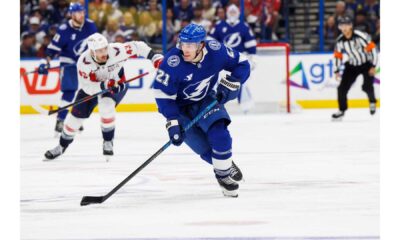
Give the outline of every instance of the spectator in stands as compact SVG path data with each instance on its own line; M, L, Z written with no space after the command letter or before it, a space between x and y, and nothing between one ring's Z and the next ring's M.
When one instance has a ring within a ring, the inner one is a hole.
M345 0L346 8L345 13L346 11L346 15L347 15L354 19L355 15L356 12L362 9L363 9L363 2L362 2L359 0Z
M338 21L339 23L338 19L344 17L346 14L346 5L344 1L338 1L336 4L335 13L334 15L336 27L338 30Z
M42 28L40 24L40 20L38 17L34 16L30 18L29 23L29 27L28 32L34 35L35 37L36 47L34 48L38 49L43 42L44 36L46 36L46 33Z
M125 37L137 31L136 28L136 24L135 24L133 16L131 12L127 11L126 11L123 16L123 21L121 25L120 24L120 29L123 33Z
M191 22L195 24L203 26L207 33L210 31L212 23L208 20L204 18L203 17L203 9L201 5L199 5L194 8L194 17Z
M203 0L201 1L201 5L203 8L203 18L207 19L208 21L213 22L215 18L216 10L215 6L214 8L211 0Z
M158 5L157 0L150 0L149 2L149 6L148 10L150 14L150 15L154 21L158 22L162 20L162 14L161 10Z
M102 33L108 41L109 42L113 42L115 41L115 37L119 34L122 34L123 36L123 33L119 28L118 20L113 18L108 18L106 28Z
M354 29L356 30L360 30L361 31L366 32L369 34L373 33L372 32L371 30L372 30L371 26L367 20L365 11L364 10L360 10L356 12L355 19Z
M280 0L267 0L265 3L264 11L265 16L266 16L264 24L265 24L265 28L269 30L270 32L270 36L266 39L278 40L276 33L277 28L280 17L279 13L280 7ZM262 37L265 38L265 36Z
M368 20L368 21L375 22L380 16L380 4L375 0L365 0L365 3L364 10L366 13Z
M336 41L336 39L338 35L338 30L335 23L335 19L333 16L329 16L325 24L324 30L325 44L327 45L327 49L324 49L328 51L333 51Z
M180 0L180 4L174 8L174 14L175 18L182 20L184 19L187 20L191 21L193 17L193 9L190 1L188 0Z
M148 11L144 11L140 13L139 18L139 22L137 31L139 35L140 38L144 41L148 42L152 42L154 37L157 35L157 25L155 21L153 21Z
M174 19L173 13L173 9L172 8L168 8L167 11L167 23L166 27L167 31L167 49L169 49L174 46L175 46L177 38L176 34L180 31L181 27L181 21L177 19Z
M35 42L35 38L33 34L28 32L24 32L23 34L22 32L22 39L20 47L20 57L35 57L37 52L36 51L35 47L34 49Z
M138 13L145 11L146 11L148 6L147 5L145 0L132 0L132 5L136 7L134 8L136 8Z
M40 14L42 17L41 22L50 25L56 23L57 19L55 17L55 13L54 8L50 3L49 5L47 0L40 0L39 3L37 10Z
M223 7L218 7L216 11L216 15L215 19L216 23L217 21L221 21L226 19L226 16L225 11Z
M121 10L119 9L119 5L118 1L115 1L111 3L111 7L110 11L107 16L107 18L117 19L120 22L124 21L123 20L123 14Z
M53 1L54 10L54 20L56 24L60 25L67 22L68 20L67 16L68 14L69 3L65 0L56 0L58 1Z
M263 3L261 0L246 0L245 3L245 14L247 23L249 24L253 31L257 39L261 39L261 23L263 12L264 12Z
M41 58L45 58L48 56L45 53L47 47L50 43L52 38L51 39L50 35L46 35L43 40L43 44L40 47L37 52L37 57Z
M378 49L380 49L380 19L378 18L376 22L376 24L375 28L376 28L375 32L372 37L373 42L377 45Z

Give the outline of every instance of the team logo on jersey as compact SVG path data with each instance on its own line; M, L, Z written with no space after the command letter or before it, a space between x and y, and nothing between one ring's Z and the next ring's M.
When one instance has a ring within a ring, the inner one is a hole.
M84 39L75 44L74 48L73 46L73 51L76 56L78 56L82 54L86 49L87 45L87 43L86 39Z
M235 33L230 34L225 37L224 40L224 44L229 47L234 48L240 45L242 41L242 37L241 37L239 32L235 32Z
M219 50L221 47L221 45L218 41L212 40L210 41L209 42L209 47L213 50Z
M180 62L180 60L179 56L175 55L173 55L169 57L167 61L168 65L172 67L176 67Z
M193 73L188 75L187 75L184 80L185 81L191 81L193 77Z
M194 101L198 101L204 98L206 95L210 86L210 81L214 75L211 76L205 79L190 85L186 87L183 91L185 98L183 99L186 99Z

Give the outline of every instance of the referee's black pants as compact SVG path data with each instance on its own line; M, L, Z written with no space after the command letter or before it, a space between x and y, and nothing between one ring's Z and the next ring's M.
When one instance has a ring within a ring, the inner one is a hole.
M376 98L375 98L373 82L374 80L374 76L370 76L368 72L371 67L373 66L368 62L364 64L359 66L353 66L347 63L346 62L345 67L340 84L338 87L338 93L339 111L346 111L348 107L347 102L347 96L348 92L358 76L361 74L363 75L363 81L362 89L367 95L370 103L376 103Z

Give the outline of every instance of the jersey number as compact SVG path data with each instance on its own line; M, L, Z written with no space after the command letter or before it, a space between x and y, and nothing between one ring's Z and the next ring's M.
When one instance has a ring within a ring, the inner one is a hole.
M164 85L167 86L168 86L169 78L170 78L169 74L165 73L163 70L159 69L157 73L156 78L155 78L157 82L159 82Z

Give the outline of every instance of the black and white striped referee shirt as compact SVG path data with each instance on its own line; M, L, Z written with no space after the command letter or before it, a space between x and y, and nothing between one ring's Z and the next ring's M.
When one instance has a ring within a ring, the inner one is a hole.
M374 67L376 67L378 60L376 45L371 40L370 36L366 33L362 32L358 30L354 30L351 38L347 39L342 33L337 39L334 53L335 61L335 73L340 71L339 70L343 60L343 53L348 54L348 63L353 66L359 66L369 61Z

